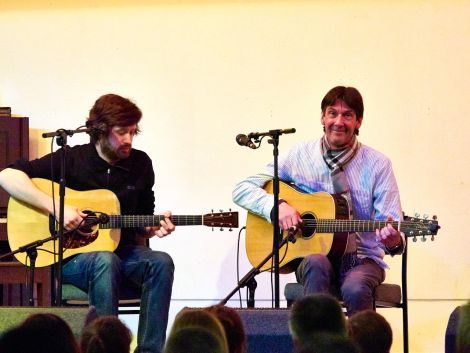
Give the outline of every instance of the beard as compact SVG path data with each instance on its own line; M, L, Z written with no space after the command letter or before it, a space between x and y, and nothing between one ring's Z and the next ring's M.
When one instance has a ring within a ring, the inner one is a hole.
M129 157L131 149L131 145L127 144L116 148L112 145L110 144L109 139L105 138L101 140L101 152L110 160L114 162L118 161L119 160L125 159Z

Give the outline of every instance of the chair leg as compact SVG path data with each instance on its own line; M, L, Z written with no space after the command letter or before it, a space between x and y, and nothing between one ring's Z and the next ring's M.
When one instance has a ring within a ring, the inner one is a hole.
M405 237L405 250L402 255L402 295L403 325L403 337L404 353L409 353L409 347L408 324L408 310L407 287L407 258L408 248L407 250L408 245Z
M403 314L403 339L404 349L404 353L408 353L409 351L408 329L408 306L406 302L403 302L403 308L402 306Z

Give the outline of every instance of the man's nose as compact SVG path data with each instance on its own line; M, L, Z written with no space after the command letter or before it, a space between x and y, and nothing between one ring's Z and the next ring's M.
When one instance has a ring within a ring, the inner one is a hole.
M338 125L343 125L345 121L345 119L343 115L339 114L339 116L338 114L335 120L335 124Z

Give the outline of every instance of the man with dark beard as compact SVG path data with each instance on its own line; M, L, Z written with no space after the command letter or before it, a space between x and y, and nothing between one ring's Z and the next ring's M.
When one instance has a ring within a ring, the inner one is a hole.
M63 282L72 284L88 293L90 305L95 305L98 315L118 315L119 285L131 286L141 291L141 305L137 345L136 352L161 352L165 341L169 307L172 289L174 266L171 257L163 252L151 250L147 245L147 239L153 236L164 237L176 229L171 221L171 214L168 210L158 226L122 228L120 243L115 251L96 251L79 254L65 260L62 268ZM86 124L90 129L90 143L67 148L65 173L68 188L80 191L99 189L110 189L118 198L122 215L153 215L155 199L153 190L154 180L154 172L151 160L145 152L131 148L133 140L139 129L139 122L142 116L140 109L130 100L114 94L108 94L99 98L91 109ZM53 202L51 197L36 187L30 178L43 178L59 182L62 149L53 153L32 161L21 160L0 172L0 185L13 197L51 215L59 215L59 202ZM82 224L87 215L76 207L66 204L64 208L64 230L73 230Z

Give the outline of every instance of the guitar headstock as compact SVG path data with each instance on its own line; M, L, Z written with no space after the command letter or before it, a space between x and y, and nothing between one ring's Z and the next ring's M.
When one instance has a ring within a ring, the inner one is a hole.
M203 216L203 225L214 228L214 227L218 227L221 231L224 228L229 228L230 232L234 228L238 228L238 212L234 212L230 210L229 212L222 212L216 213L212 212Z
M437 220L437 216L433 216L431 220L426 216L420 219L418 214L416 217L412 217L404 215L404 220L400 230L408 237L412 237L414 242L417 242L417 237L421 237L421 241L426 241L426 236L431 236L431 240L434 240L434 237L437 233L440 228Z

